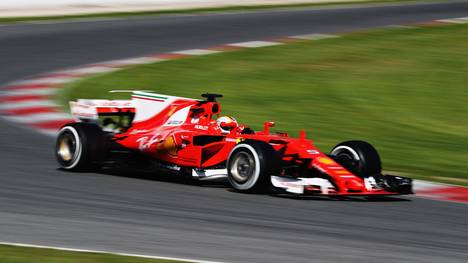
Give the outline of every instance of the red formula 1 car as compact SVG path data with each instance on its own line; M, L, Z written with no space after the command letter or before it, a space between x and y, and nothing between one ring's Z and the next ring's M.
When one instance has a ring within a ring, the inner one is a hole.
M226 177L233 188L239 191L256 193L274 190L287 193L338 196L362 195L361 196L412 194L412 179L382 174L380 158L373 146L363 141L349 141L337 144L328 155L315 148L311 140L306 139L305 132L301 132L298 138L291 138L285 133L274 133L269 131L274 122L266 122L262 131L255 131L244 125L239 125L234 118L226 116L220 117L221 107L215 98L223 96L216 94L204 94L202 100L135 91L131 100L79 100L70 103L72 113L78 122L65 125L59 132L56 144L56 157L61 167L66 170L89 170L103 165L104 161L114 158L115 154L125 152L134 155L141 155L162 167L181 173L200 180Z

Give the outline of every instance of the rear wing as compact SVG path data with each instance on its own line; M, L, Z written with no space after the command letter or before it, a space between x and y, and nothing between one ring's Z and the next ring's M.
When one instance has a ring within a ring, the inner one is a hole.
M71 114L76 121L98 121L100 115L112 115L126 114L130 113L134 114L133 122L143 122L157 115L167 108L175 103L177 104L183 102L200 101L196 99L173 96L142 91L132 91L132 100L115 100L93 99L79 99L70 103Z
M73 101L69 103L71 111L73 118L77 121L97 121L100 114L114 114L118 115L120 113L135 113L135 108L133 104L132 100L113 100L91 99L78 99L77 101Z

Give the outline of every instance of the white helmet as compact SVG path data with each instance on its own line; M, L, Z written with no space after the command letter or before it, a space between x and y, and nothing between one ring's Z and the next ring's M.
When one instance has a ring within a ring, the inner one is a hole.
M217 123L223 133L230 133L230 130L234 128L232 127L237 127L238 125L236 119L230 116L222 116L217 119ZM230 127L222 126L222 124L229 124Z

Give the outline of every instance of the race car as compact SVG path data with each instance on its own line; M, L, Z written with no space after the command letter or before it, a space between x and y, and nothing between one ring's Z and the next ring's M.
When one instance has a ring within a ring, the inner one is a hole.
M98 169L117 156L139 156L159 167L199 180L205 180L226 178L232 188L240 192L257 193L264 193L272 191L284 193L335 196L376 196L412 194L412 180L408 178L382 174L381 161L376 149L367 142L356 140L339 143L327 154L319 150L306 136L305 131L301 131L298 138L290 137L287 133L270 131L275 122L265 122L262 130L256 131L245 125L239 124L233 116L221 116L221 106L217 99L223 95L206 93L202 95L203 99L196 99L165 95L144 91L133 91L130 100L105 100L81 99L69 103L76 122L64 125L58 133L55 150L57 162L63 170L78 171ZM125 162L126 158L119 159Z

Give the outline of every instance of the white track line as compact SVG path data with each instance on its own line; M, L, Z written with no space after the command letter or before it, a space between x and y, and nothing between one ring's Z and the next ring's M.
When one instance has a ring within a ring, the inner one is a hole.
M17 102L9 103L0 103L0 110L4 110L21 109L35 107L49 107L47 106L54 107L59 106L58 104L52 101L48 100L34 100L32 101Z
M220 51L205 49L190 49L188 50L184 50L173 52L171 53L175 54L190 55L205 55L217 53L222 52Z
M283 43L278 42L266 41L246 41L248 42L243 42L227 44L227 46L241 47L248 48L254 48L271 46L283 44Z
M437 22L452 23L459 24L463 24L468 23L468 17L459 17L461 18L444 19L436 20Z
M125 253L109 251L95 250L84 249L72 248L53 246L48 246L29 244L22 243L2 242L0 240L0 245L6 245L22 247L50 249L75 252L93 253L117 255L120 256L135 257L151 259L171 260L176 261L181 261L197 263L222 263L215 261L211 261L192 259L185 258L171 257L160 256L139 254Z
M18 81L10 83L12 85L29 85L48 84L62 84L70 82L74 80L78 79L78 77L49 77L47 78L39 78L23 80Z
M119 70L118 68L109 67L101 66L87 66L89 67L84 66L79 68L63 70L51 72L51 73L55 73L72 74L80 75L81 74L93 74L106 73L114 71Z
M413 189L417 196L417 191L433 189L435 188L448 187L458 186L459 185L454 185L442 183L428 181L420 180L413 180Z
M146 64L163 61L164 60L159 58L153 57L139 57L135 58L132 58L119 60L109 61L104 62L98 64L109 65L114 67L119 66L124 66L137 65Z
M25 21L21 23L29 24L33 24L46 25L54 24L75 23L87 23L92 22L111 21L122 20L122 18L104 17L97 17L93 18L83 18L69 19L65 18L65 19L44 20L41 20ZM8 24L4 24L5 27ZM0 24L1 27L3 25L1 24Z
M299 39L308 40L318 40L322 39L335 38L339 37L338 35L326 34L306 34L302 35L290 36L289 38Z
M27 123L31 124L44 122L51 121L58 121L66 119L70 119L73 117L72 116L66 113L62 113L59 112L55 113L37 113L24 115L12 116L5 116L3 117L11 121L21 123Z

